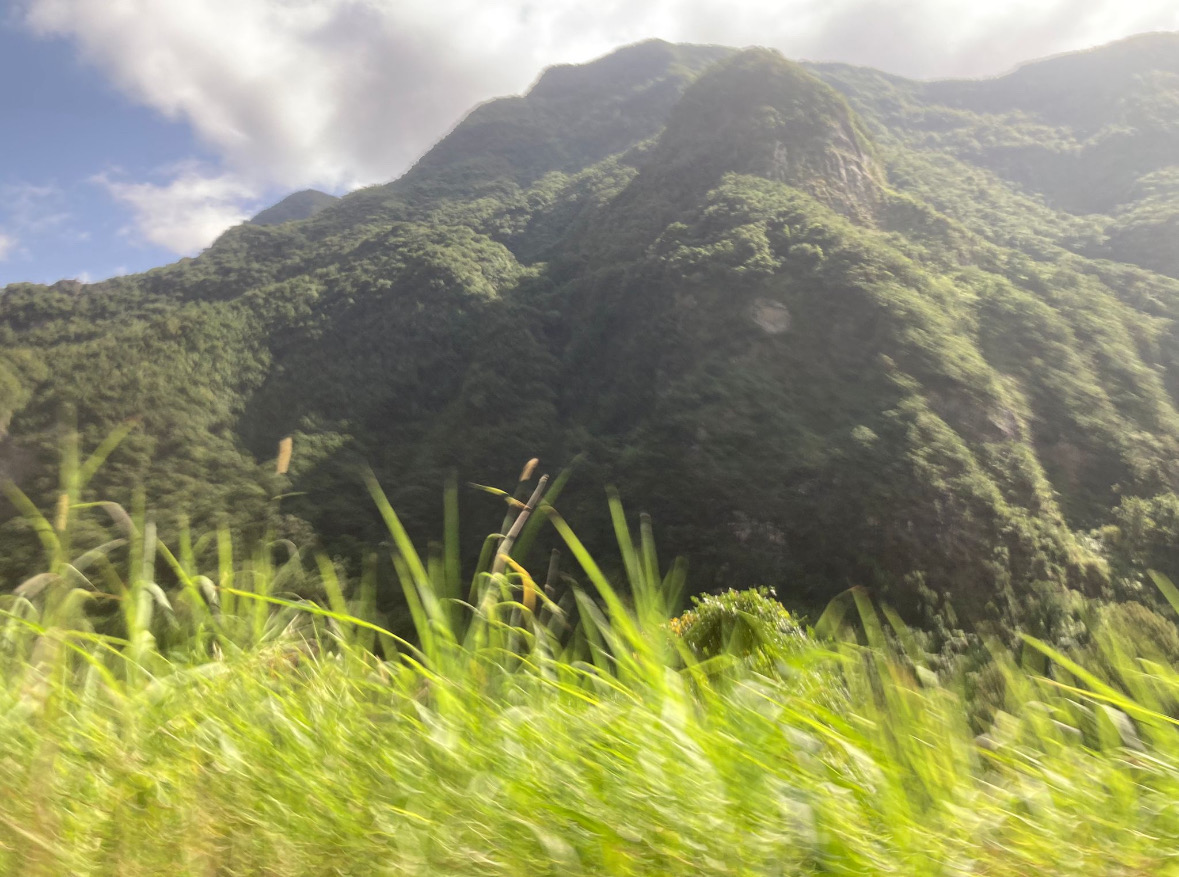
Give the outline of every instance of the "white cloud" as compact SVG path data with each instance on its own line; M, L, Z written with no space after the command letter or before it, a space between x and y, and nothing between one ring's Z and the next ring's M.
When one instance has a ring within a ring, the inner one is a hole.
M0 231L0 262L4 262L16 248L18 242L15 238L8 234Z
M66 206L67 200L62 189L54 183L38 184L20 182L0 185L0 208L6 216L6 224L19 230L22 235L32 237L59 228L73 218Z
M586 60L619 45L654 36L679 41L772 45L792 57L862 63L916 77L998 73L1025 59L1100 43L1148 29L1179 29L1179 8L1168 0L782 0L542 0L23 0L25 21L36 33L72 38L84 56L130 97L172 118L184 120L219 157L223 166L200 174L186 168L166 185L107 181L113 193L135 206L145 220L163 217L168 228L145 226L154 240L187 253L209 239L211 229L243 215L244 204L261 191L315 186L336 191L396 177L475 103L499 94L519 92L549 63Z
M257 206L258 191L251 183L232 173L215 174L193 162L171 169L171 179L164 184L126 181L105 173L93 178L93 182L105 187L114 198L130 207L135 219L135 230L140 237L177 253L192 253L204 248L225 229L246 219Z

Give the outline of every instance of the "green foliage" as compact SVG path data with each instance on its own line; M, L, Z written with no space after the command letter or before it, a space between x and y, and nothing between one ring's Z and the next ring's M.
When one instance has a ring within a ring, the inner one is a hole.
M335 203L336 197L316 190L304 190L292 194L277 204L259 213L249 221L256 225L277 225L309 218L324 209Z
M696 660L704 661L726 654L740 658L762 672L773 669L775 662L805 649L810 637L797 619L773 598L772 590L764 587L742 591L730 590L717 595L693 596L693 607L671 621L671 629L683 642Z
M234 873L323 874L341 870L405 874L683 874L943 874L947 861L992 875L1163 873L1178 852L1173 801L1179 790L1179 673L1169 656L1179 638L1170 622L1133 604L1103 611L1088 644L1066 650L1027 636L1013 649L991 642L985 680L952 666L941 671L896 616L854 593L858 619L844 618L843 635L818 642L762 590L700 598L684 621L683 639L714 651L718 634L743 651L754 633L778 661L769 675L746 655L722 679L669 643L667 589L646 522L635 542L619 501L611 500L618 550L636 598L630 609L562 519L542 504L594 591L577 591L582 620L573 631L519 562L477 570L471 600L462 600L452 567L418 551L375 481L369 481L415 621L412 640L398 638L373 615L371 591L347 592L328 561L320 561L321 601L296 600L270 549L239 554L221 533L215 559L204 564L186 534L173 552L157 539L148 515L119 518L132 545L117 583L125 630L101 633L71 591L56 583L0 598L0 733L6 741L0 788L0 872L80 874ZM85 567L61 546L72 518L98 509L67 504L52 523L27 510L43 536L55 576ZM73 497L102 457L76 465L68 454L62 480ZM155 556L178 576L167 593L150 579ZM980 733L968 716L983 701L989 707ZM800 685L800 671L829 682L823 689ZM449 521L442 554L449 557L458 522ZM1175 587L1160 577L1159 588L1179 605Z
M936 592L965 617L994 610L1039 582L1097 592L1139 578L1145 562L1171 571L1163 529L1119 543L1083 534L1122 523L1134 503L1179 492L1179 287L1164 247L1175 204L1172 37L1162 36L1042 63L985 83L918 83L832 64L801 68L770 52L643 43L589 65L549 70L527 95L481 106L401 181L353 193L298 221L233 228L197 259L101 284L12 285L0 294L0 470L42 506L55 501L52 453L75 424L90 446L127 418L141 423L88 490L128 505L141 489L204 529L223 525L250 540L277 524L269 499L282 491L284 532L310 534L358 571L366 545L382 538L379 517L352 502L370 465L390 491L410 533L421 537L439 522L437 487L456 469L461 482L505 483L523 460L580 461L562 508L595 548L614 530L591 484L615 483L659 521L673 549L692 557L695 591L723 589L735 580L771 582L791 605L818 607L852 583L875 587L908 612ZM0 526L0 583L16 587L37 542L16 518ZM294 467L280 484L270 472L276 442L295 437ZM376 574L383 603L402 599L387 567ZM175 513L156 522L169 540L183 529ZM488 504L477 511L491 528L499 512Z
M312 217L232 229L204 254L146 275L0 290L0 873L1163 874L1179 852L1179 289L1169 236L1175 230L1175 51L1169 34L1026 67L984 83L920 83L827 64L814 73L760 50L633 46L587 66L550 70L526 96L481 106L402 181L348 195ZM693 610L672 619L686 583L699 593L738 581L770 582L790 605L819 608L852 583L884 596L904 611L931 609L928 632L913 631L863 590L847 591L818 625L820 639L762 590L697 597ZM513 483L520 463L579 461L524 513L454 487L438 502L438 484ZM665 549L693 558L667 567L655 551L652 520L601 502L600 482L623 485L627 505L651 510ZM275 474L276 441L294 438L289 472Z

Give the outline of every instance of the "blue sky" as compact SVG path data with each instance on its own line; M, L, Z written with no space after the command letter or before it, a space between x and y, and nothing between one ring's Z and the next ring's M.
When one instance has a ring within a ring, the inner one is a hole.
M1023 61L1151 30L1179 30L1179 4L1171 0L858 0L527 0L0 0L0 286L13 281L97 280L197 254L221 232L296 189L312 187L336 193L395 178L479 101L525 90L547 64L584 61L624 44L652 37L681 41L771 45L793 58L848 61L920 78L996 75Z
M142 174L192 152L195 144L186 124L168 121L153 110L132 103L92 70L79 64L73 46L62 39L35 39L9 21L0 23L0 117L5 120L0 133L0 233L7 241L0 264L0 285L17 280L48 282L65 277L100 278L118 273L141 270L173 260L176 255L123 230L133 223L128 210L113 200L96 176L124 172Z

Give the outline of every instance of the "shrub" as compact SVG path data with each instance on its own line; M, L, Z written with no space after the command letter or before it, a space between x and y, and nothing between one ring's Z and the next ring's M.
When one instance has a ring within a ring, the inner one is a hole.
M693 608L670 621L671 629L683 642L695 658L702 661L726 654L741 658L755 669L768 670L778 660L799 650L810 642L811 638L798 619L774 599L774 591L765 587L739 591L731 589L720 594L693 597Z

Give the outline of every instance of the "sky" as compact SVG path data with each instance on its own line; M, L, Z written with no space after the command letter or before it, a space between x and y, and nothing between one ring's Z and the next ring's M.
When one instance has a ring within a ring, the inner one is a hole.
M1027 60L1097 45L1136 33L1179 29L1179 4L1172 0L497 0L0 0L0 283L77 278L87 282L161 265L199 252L225 230L294 191L311 187L338 194L396 178L480 101L525 91L547 65L588 61L622 45L653 37L675 41L772 46L790 58L857 63L916 78L996 76Z

